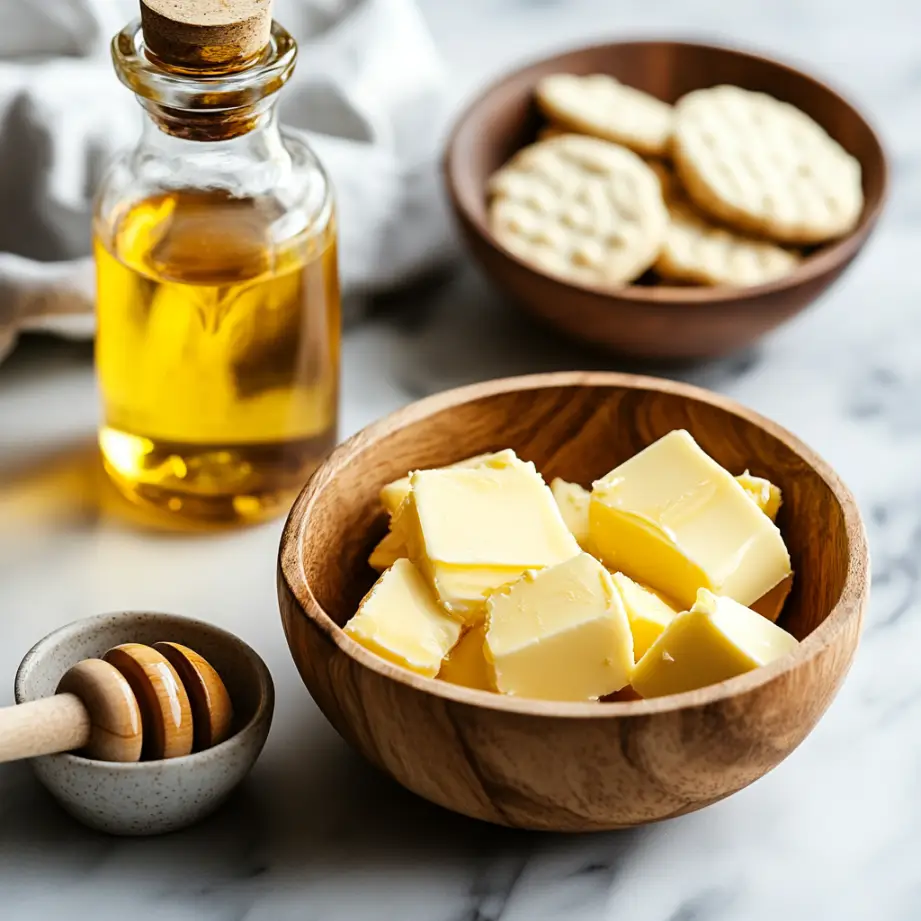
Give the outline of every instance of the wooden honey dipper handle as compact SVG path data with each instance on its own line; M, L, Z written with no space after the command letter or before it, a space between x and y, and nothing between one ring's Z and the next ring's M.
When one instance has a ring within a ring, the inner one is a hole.
M92 658L76 663L62 678L53 697L0 710L0 762L80 749L89 757L109 761L136 761L140 758L142 741L142 723L137 701L127 681L114 666L100 659Z
M0 763L83 748L89 741L92 725L89 713L80 699L76 695L68 693L20 705L0 709Z

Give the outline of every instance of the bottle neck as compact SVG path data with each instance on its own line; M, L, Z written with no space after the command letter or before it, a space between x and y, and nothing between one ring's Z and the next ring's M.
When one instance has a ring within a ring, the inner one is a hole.
M282 138L275 99L270 97L252 106L226 112L199 112L173 109L144 100L148 116L140 143L134 153L136 171L157 187L222 188L235 195L259 197L284 186L292 168L291 156Z
M276 23L272 23L271 40L258 57L246 67L230 66L225 70L198 71L172 67L162 62L146 48L141 22L133 22L114 38L112 46L113 61L119 78L135 93L149 115L149 122L162 134L181 141L221 143L256 134L254 141L278 135L275 100L277 92L289 79L296 63L297 47L289 33Z
M140 96L140 101L146 113L144 139L146 143L166 143L159 135L165 135L169 138L192 142L221 143L249 136L251 144L269 144L276 140L280 145L280 135L277 114L277 99L273 97L261 100L256 104L225 110L190 109L166 105Z

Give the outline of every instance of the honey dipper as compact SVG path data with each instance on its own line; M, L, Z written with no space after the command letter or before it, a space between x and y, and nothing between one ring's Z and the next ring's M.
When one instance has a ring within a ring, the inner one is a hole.
M0 762L76 750L90 759L114 762L132 762L180 757L215 745L229 737L234 713L226 687L215 669L195 651L178 643L158 642L150 646L131 642L110 648L101 658L87 658L67 670L52 697L0 709Z

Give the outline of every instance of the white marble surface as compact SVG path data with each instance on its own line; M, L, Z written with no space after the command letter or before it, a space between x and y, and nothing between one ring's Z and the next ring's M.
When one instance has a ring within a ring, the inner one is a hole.
M921 917L921 667L921 602L914 596L921 583L921 282L916 267L921 239L921 7L896 0L777 0L769 4L715 0L622 0L618 3L539 0L428 0L423 5L456 78L456 102L503 66L557 46L623 33L704 34L754 45L805 61L843 86L875 117L894 156L895 190L885 221L862 259L822 303L751 352L696 369L663 371L731 394L790 427L831 461L860 498L873 551L874 581L869 625L854 670L836 702L810 739L773 774L722 804L660 826L623 833L568 837L507 832L454 817L406 794L365 766L329 728L300 683L286 650L274 600L274 559L281 523L218 538L177 537L138 531L96 498L91 457L96 405L88 348L28 342L0 372L0 705L9 702L14 667L35 638L73 618L113 609L164 609L208 618L239 633L263 654L277 679L278 710L268 746L245 790L215 818L189 832L157 840L118 841L88 833L57 811L23 765L0 766L0 920L13 921L53 918L302 921L516 921L628 919L632 921L819 921L913 921ZM411 399L460 382L529 370L617 366L523 322L468 271L448 285L383 303L375 320L350 333L345 346L344 432L352 430Z

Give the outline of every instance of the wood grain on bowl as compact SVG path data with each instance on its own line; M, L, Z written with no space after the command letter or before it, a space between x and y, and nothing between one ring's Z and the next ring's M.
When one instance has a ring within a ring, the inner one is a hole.
M546 59L516 71L489 87L460 117L449 141L445 159L445 179L464 240L487 276L525 310L572 337L613 352L643 358L700 358L718 356L752 343L812 303L847 268L867 240L883 208L888 184L888 165L882 146L870 123L846 99L821 81L778 61L728 48L680 41L625 41L584 48ZM813 118L861 164L865 207L855 231L809 255L791 274L761 285L746 288L642 285L607 288L572 283L543 274L511 254L495 240L487 225L486 179L522 147L534 140L543 124L533 99L534 88L541 77L557 72L577 74L605 73L671 103L693 89L725 83L765 92L797 106Z
M856 650L868 588L868 557L864 531L853 497L827 464L785 430L729 400L683 384L627 375L570 373L526 377L476 385L423 400L369 427L338 448L316 472L292 508L281 542L278 585L281 612L290 649L310 693L340 734L367 758L406 787L436 803L473 817L514 827L574 831L630 826L692 811L748 785L778 764L806 737L834 697ZM784 491L778 523L788 544L797 578L780 623L802 641L796 653L761 670L691 693L653 700L587 704L533 701L477 691L413 674L379 659L341 631L375 576L365 560L387 525L377 497L381 486L412 469L443 464L509 446L546 476L587 484L674 428L687 428L706 451L732 472L767 476Z

